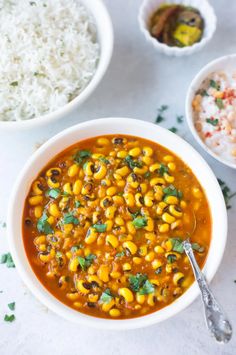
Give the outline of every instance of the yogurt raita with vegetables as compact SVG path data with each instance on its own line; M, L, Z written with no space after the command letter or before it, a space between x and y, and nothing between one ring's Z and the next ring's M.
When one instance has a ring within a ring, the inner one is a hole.
M236 72L225 72L215 72L211 74L203 81L192 102L194 123L199 135L203 141L215 154L229 162L236 164Z

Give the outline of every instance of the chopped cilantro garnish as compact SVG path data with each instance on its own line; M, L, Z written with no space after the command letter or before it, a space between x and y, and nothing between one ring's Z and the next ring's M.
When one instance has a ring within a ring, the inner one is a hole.
M103 303L107 304L111 302L113 298L113 297L109 288L107 288L102 294L100 298L100 301Z
M151 175L151 173L149 171L145 173L144 176L145 179L149 179Z
M176 255L174 254L169 254L167 257L167 261L168 263L172 263L176 261L177 259Z
M106 231L107 227L107 225L105 224L95 224L91 227L95 228L97 232L102 233Z
M84 258L80 256L78 256L79 265L80 265L82 270L85 271L86 271L86 270L92 263L95 258L96 260L96 255L92 254L87 255L85 258Z
M137 229L147 226L147 221L146 217L136 217L132 222L132 223L135 227Z
M10 303L8 304L8 308L13 311L15 310L15 302Z
M206 122L212 125L213 126L217 126L219 122L219 120L218 119L214 119L208 118L207 117Z
M56 188L52 189L50 189L46 192L46 196L48 196L54 199L57 199L60 195L61 194L60 189Z
M82 206L80 201L75 201L75 207L78 208Z
M146 280L144 284L140 290L139 289L139 294L144 295L152 293L155 291L154 285L148 280Z
M155 274L159 275L157 274L161 274L162 270L162 267L161 266L159 267L155 270Z
M176 189L174 185L169 185L169 186L163 189L164 197L165 200L165 197L170 196L175 196L179 198L182 198L183 195L181 191Z
M181 238L170 238L170 240L172 244L172 250L174 251L182 254L184 252L183 243Z
M204 90L200 90L199 93L202 97L206 97L209 96L209 95L205 89Z
M220 98L216 98L215 101L216 104L219 109L223 109L224 107L223 100Z
M182 122L183 124L183 119L184 119L182 115L180 115L176 117L177 123L181 124Z
M99 160L104 163L107 164L111 163L110 162L107 158L103 157L100 157Z
M47 220L48 218L46 213L44 212L42 216L38 221L37 224L37 228L40 233L48 234L52 234L53 232L53 231L50 225Z
M78 225L79 223L79 222L78 218L73 215L73 213L66 213L65 215L64 213L63 224L71 224Z
M210 87L217 89L215 90L220 90L220 86L216 81L211 79L210 82Z
M170 132L175 133L179 130L175 127L171 127L170 129L169 127L169 131L172 131Z
M13 86L18 86L18 81L13 81L15 82L11 82L10 85Z
M15 315L14 314L8 315L6 314L4 317L4 321L9 322L13 322L15 319Z
M165 118L162 114L168 109L168 106L167 105L163 105L157 110L158 112L158 114L155 121L156 123L160 123L165 120Z
M141 168L142 166L142 162L136 161L133 160L132 156L128 155L127 155L125 159L125 161L130 168L133 169L136 167Z
M77 244L79 245L73 245L75 246L71 247L71 252L73 253L77 251L78 250L83 248L83 245L81 244Z
M123 251L118 253L115 255L115 257L120 258L124 256L125 256L125 252Z
M220 179L218 179L218 181L221 187L223 195L225 200L227 210L228 209L232 208L231 207L229 204L229 202L235 195L236 197L236 192L232 193L231 192L230 188L227 186L225 182Z
M161 163L160 166L159 170L158 168L158 172L162 177L164 174L169 172L169 168L165 165Z
M192 243L192 249L200 253L204 252L205 248L202 246L201 246L197 243Z
M88 150L81 150L77 152L76 153L74 156L74 161L79 164L82 164L83 163L85 159L89 158L91 156L91 152Z
M15 268L15 266L14 262L10 253L5 253L7 254L2 254L0 258L0 264L7 264L5 265L9 268Z
M135 275L130 275L128 280L131 288L134 292L138 292L143 286L144 284L147 280L147 276L146 274L138 273Z

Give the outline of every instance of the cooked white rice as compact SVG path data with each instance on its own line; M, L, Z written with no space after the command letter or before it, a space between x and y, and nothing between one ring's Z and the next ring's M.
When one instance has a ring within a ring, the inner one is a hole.
M99 57L99 45L97 41L96 28L93 19L84 6L76 0L0 0L0 121L14 121L31 119L53 111L63 106L81 93L91 80L96 70Z

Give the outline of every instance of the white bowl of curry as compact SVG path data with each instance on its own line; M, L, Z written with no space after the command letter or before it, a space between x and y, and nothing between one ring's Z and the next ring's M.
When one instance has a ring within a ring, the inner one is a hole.
M198 263L209 281L213 278L222 258L227 237L227 217L224 199L216 178L204 159L183 139L163 128L148 122L125 118L106 118L82 123L65 130L49 140L34 153L23 169L16 183L11 197L8 216L9 231L8 236L11 251L19 273L25 283L36 297L50 309L68 320L99 328L116 329L126 329L142 327L157 323L171 317L188 306L199 294L189 262L183 251L182 242L189 234Z

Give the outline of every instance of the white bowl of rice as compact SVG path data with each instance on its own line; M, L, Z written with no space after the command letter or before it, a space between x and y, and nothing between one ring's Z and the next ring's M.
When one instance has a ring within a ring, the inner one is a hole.
M0 129L17 129L34 127L63 117L83 103L91 94L100 82L108 67L112 55L113 45L113 32L111 20L102 0L36 0L32 1L24 0L12 2L4 0L0 4L0 46L1 50L0 63Z
M193 135L198 142L209 154L222 163L232 168L236 169L236 53L219 58L211 62L200 71L193 80L189 88L186 99L186 116L189 127Z

